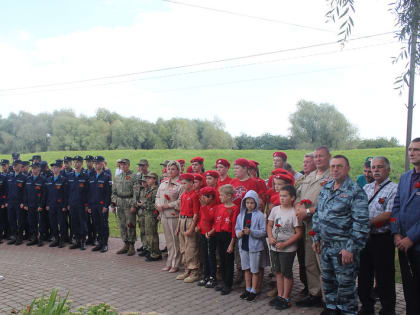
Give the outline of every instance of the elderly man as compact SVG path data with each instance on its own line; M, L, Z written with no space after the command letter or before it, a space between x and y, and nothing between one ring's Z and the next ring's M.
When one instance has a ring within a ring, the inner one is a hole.
M336 155L330 161L330 172L333 180L325 184L319 195L317 208L313 217L313 229L311 233L313 237L313 250L321 254L322 286L324 291L326 308L321 314L335 314L356 315L358 306L356 287L356 280L358 272L360 252L365 246L369 231L369 221L368 202L366 194L349 176L350 166L347 158L342 155Z
M395 268L394 263L395 253L395 249L392 236L390 230L389 221L391 217L394 200L397 190L397 184L392 182L389 178L390 170L390 164L388 158L381 156L377 156L371 162L371 170L375 181L364 186L364 190L368 196L369 216L371 229L366 246L360 253L360 268L358 280L358 292L362 307L358 315L367 315L374 314L374 307L375 301L372 297L373 282L375 277L377 282L378 292L382 307L380 315L391 315L395 314L395 304L396 300L395 287Z
M314 159L316 170L307 175L300 186L297 190L296 210L296 214L299 220L304 222L306 227L305 248L305 264L309 295L296 303L297 306L306 307L318 307L322 305L320 271L319 260L312 248L312 239L308 233L312 228L312 218L316 208L319 194L323 186L330 178L329 164L331 156L327 147L321 146L314 151ZM298 203L302 200L311 200L311 205L301 205Z
M394 200L394 206L392 212L392 217L391 230L394 237L394 242L398 249L399 259L403 284L404 294L406 305L406 315L420 314L420 217L420 138L414 138L410 144L409 149L409 156L410 162L414 165L414 169L404 173L400 178L396 196Z
M295 183L295 188L298 189L302 183L305 178L312 172L316 169L316 166L314 160L314 153L310 152L312 153L309 153L305 154L303 162L303 176L297 179Z

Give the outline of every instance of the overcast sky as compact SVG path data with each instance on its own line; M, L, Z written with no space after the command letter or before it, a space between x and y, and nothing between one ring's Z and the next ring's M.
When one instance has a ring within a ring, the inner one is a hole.
M355 27L350 41L342 51L338 43L305 48L336 41L339 24L325 23L325 13L328 9L326 0L179 0L179 2L238 13L242 16L225 13L159 0L1 0L0 5L0 100L2 117L6 117L12 112L26 111L32 113L51 112L57 109L72 109L78 114L93 115L98 107L103 107L125 116L134 116L154 122L160 117L166 119L177 117L211 119L217 117L225 123L226 130L235 136L244 133L256 136L265 133L287 135L289 131L289 115L296 110L296 103L302 99L333 104L359 129L362 138L397 137L401 143L405 143L407 88L400 94L393 89L394 78L402 71L404 63L392 65L391 58L399 52L400 44L391 34L358 39L364 36L386 33L394 30L394 18L388 11L387 0L356 1ZM138 74L147 71L252 55L261 56ZM414 110L413 136L420 136L419 107ZM103 77L112 78L61 85L57 83L92 79ZM418 103L420 91L418 87L415 99ZM39 85L49 85L44 87L28 88ZM262 17L256 19L244 15ZM417 87L420 83L417 75Z

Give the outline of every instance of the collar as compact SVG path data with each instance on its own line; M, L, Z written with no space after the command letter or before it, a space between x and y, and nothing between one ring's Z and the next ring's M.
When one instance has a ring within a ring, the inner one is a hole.
M344 181L341 186L337 189L337 191L341 191L347 189L351 182L351 179L349 175ZM335 180L332 180L325 184L325 187L332 191L334 191Z

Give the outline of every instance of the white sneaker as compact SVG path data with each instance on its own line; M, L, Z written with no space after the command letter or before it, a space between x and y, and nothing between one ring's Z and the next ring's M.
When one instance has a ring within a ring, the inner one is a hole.
M0 275L0 281L5 279L4 276Z

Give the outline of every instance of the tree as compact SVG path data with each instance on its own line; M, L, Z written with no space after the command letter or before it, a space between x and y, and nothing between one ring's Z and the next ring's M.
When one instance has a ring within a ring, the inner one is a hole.
M313 148L316 146L325 145L331 148L343 148L354 139L357 133L356 129L334 106L327 103L322 103L318 105L312 102L302 100L297 103L297 111L291 114L289 118L291 126L290 130L292 137L298 144L298 148Z

